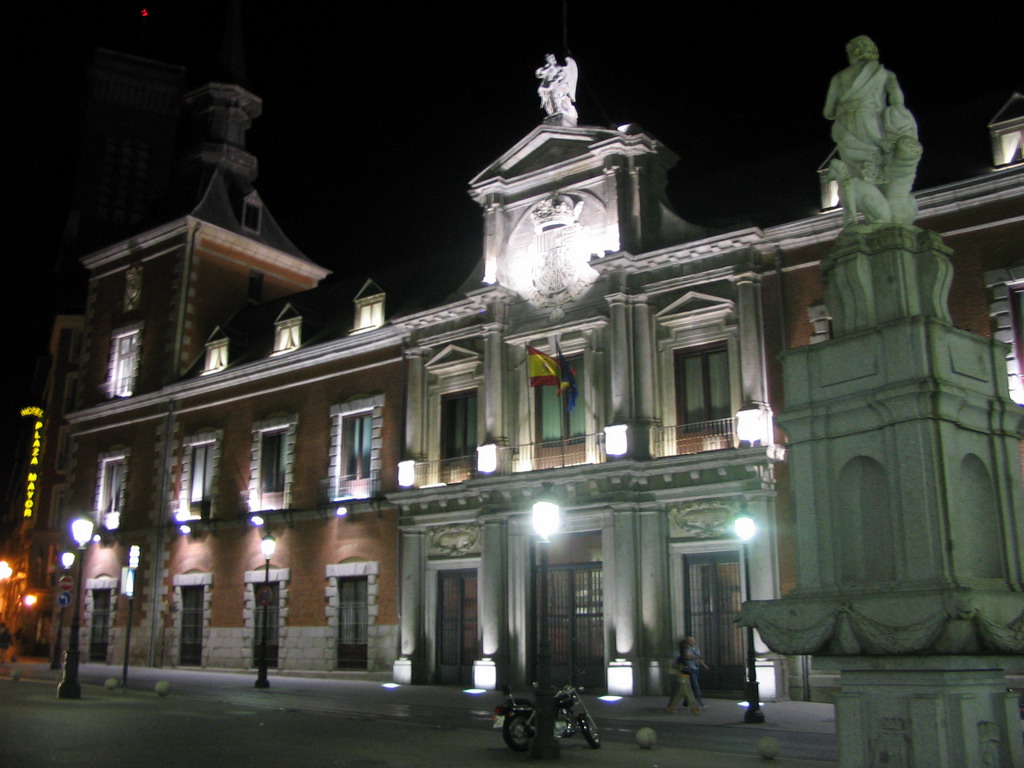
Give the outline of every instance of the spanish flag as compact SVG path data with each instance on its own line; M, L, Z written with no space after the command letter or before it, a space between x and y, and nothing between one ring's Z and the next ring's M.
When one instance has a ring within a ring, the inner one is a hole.
M534 387L550 386L561 387L560 366L558 361L534 348L527 345L528 357L528 366L530 385Z

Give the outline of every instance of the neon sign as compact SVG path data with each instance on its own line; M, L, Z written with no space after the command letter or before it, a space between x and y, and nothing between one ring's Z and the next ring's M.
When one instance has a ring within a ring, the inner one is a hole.
M41 453L43 421L43 410L38 407L27 407L22 409L20 413L23 417L30 416L36 419L34 423L29 462L29 470L27 474L25 498L23 510L23 518L33 517L38 478L38 473L37 469Z

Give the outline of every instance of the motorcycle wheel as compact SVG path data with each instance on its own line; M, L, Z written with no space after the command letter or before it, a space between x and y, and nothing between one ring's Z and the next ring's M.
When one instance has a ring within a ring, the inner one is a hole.
M601 745L600 738L596 725L592 718L588 715L580 715L578 719L579 728L589 745L594 749L599 749Z
M533 731L529 724L529 715L522 713L507 716L502 727L502 736L507 746L514 751L527 751Z

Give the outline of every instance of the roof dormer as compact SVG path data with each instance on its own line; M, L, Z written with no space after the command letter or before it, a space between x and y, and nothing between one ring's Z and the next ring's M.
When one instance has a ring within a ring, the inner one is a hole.
M229 360L229 338L219 325L209 337L205 345L205 353L204 364L200 374L205 375L221 371L227 367Z
M993 150L993 164L998 167L1016 164L1024 161L1024 95L1016 91L994 117L988 126Z
M287 303L278 316L275 322L275 334L272 354L277 355L286 353L297 349L301 344L302 317L291 303Z
M385 292L372 280L368 278L354 299L355 309L355 316L352 333L361 333L381 327L384 323L384 312Z

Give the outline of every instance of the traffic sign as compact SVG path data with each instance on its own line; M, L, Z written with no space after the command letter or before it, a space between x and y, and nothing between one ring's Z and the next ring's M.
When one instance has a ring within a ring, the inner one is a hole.
M70 592L64 591L59 594L57 600L61 607L66 607L71 604L72 596Z
M66 592L70 591L74 585L74 579L69 575L64 575L59 579L58 584L61 591Z

